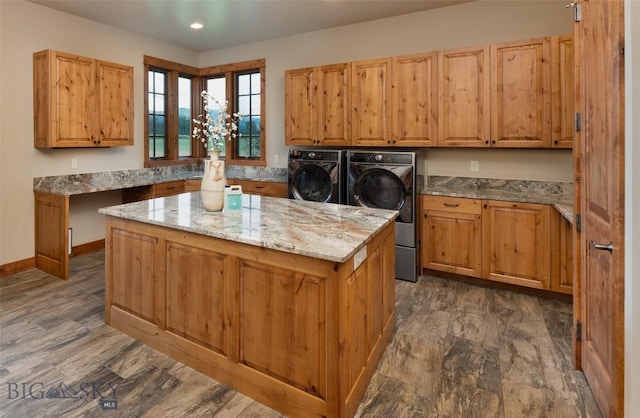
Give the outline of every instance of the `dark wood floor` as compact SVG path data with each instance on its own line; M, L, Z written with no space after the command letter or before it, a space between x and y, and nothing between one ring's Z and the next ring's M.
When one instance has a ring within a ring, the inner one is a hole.
M582 373L573 370L571 360L571 304L502 290L490 289L423 275L417 283L397 281L397 323L395 335L385 353L358 413L362 417L600 417L598 409ZM36 269L0 279L0 417L78 416L159 417L280 417L280 414L107 326L103 323L104 295L104 253L100 251L71 259L71 279L63 282ZM118 402L103 405L101 399Z

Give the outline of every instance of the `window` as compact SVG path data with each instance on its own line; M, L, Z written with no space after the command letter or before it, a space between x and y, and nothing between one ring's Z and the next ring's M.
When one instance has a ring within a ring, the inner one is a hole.
M203 112L203 105L200 93L204 88L220 103L228 102L228 111L241 113L243 117L239 124L239 132L241 136L232 142L227 142L221 155L231 164L265 166L266 162L265 153L264 120L265 108L264 79L265 63L263 59L200 69L151 57L144 56L145 70L146 107L148 115L145 122L145 166L152 166L194 163L206 156L203 144L191 137L193 126L192 119ZM211 107L210 111L215 118L216 109Z
M166 74L160 71L150 70L148 74L149 83L148 96L148 124L149 154L150 158L163 158L166 154L166 109Z
M238 141L236 151L238 158L246 158L250 159L259 158L262 153L261 132L261 92L260 71L243 74L238 74L236 78L238 87L237 90L238 112L244 116L239 125L239 132L241 135Z

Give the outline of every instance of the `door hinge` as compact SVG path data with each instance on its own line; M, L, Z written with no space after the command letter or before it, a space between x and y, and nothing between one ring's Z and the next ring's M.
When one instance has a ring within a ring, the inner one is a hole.
M581 216L580 214L576 214L575 219L575 224L576 232L580 233L581 231Z
M576 324L575 333L575 337L576 341L582 341L582 326L581 321L577 321Z
M581 22L582 20L582 7L581 3L573 2L568 4L564 7L569 8L573 8L574 12L574 22Z
M574 127L576 132L579 132L581 129L581 113L577 112L575 112L574 119Z

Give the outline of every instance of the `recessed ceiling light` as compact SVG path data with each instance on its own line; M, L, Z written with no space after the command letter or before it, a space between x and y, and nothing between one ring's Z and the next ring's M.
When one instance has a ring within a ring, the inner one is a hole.
M203 24L196 22L195 22L190 25L190 27L193 29L201 29L203 28Z

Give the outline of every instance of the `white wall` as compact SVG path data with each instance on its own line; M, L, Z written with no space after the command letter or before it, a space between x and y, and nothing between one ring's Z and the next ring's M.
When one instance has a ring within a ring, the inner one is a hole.
M134 168L141 168L143 164L143 55L156 56L191 65L197 65L198 53L182 49L27 2L18 1L0 1L0 101L2 105L0 122L0 265L34 256L33 177ZM32 53L44 49L53 49L134 66L134 124L135 146L104 149L73 149L41 150L33 147ZM74 230L74 245L104 238L104 217L97 213L97 208L119 202L119 192L72 197L70 223ZM71 170L71 158L78 158L78 168Z
M200 57L200 67L258 58L266 58L267 138L267 157L270 165L285 167L287 151L284 142L284 70L312 66L477 45L495 42L524 39L548 35L572 33L572 12L564 7L566 3L553 1L496 1L486 0L392 18L308 33L231 48L203 53ZM540 152L527 150L467 150L440 149L427 151L428 174L437 175L572 181L572 163L570 151L557 150ZM480 162L480 172L469 172L469 163L472 159ZM275 154L279 155L280 164L273 164Z
M640 163L640 117L640 78L640 26L640 0L625 0L625 99L626 122L625 149L625 211L626 215L625 220L625 416L631 418L640 416L640 349L640 261L637 257L640 253ZM632 28L631 22L636 22Z
M294 68L466 46L572 32L571 13L559 1L482 1L387 19L314 32L200 54L192 52L23 1L0 1L1 71L0 100L3 104L0 131L0 265L34 256L32 177L141 167L143 163L143 54L200 67L266 57L267 139L267 158L270 166L285 167L287 154L284 142L284 69ZM134 66L135 122L135 146L109 149L41 150L33 148L32 73L32 53L47 48L103 59ZM567 151L483 150L432 150L427 155L430 174L571 181L571 153ZM111 192L71 198L71 225L74 229L74 245L104 238L103 221L96 208L119 202L119 193ZM468 169L470 158L480 161L480 171L472 174ZM71 158L79 159L78 169L70 169ZM273 163L276 153L281 158L278 164Z

